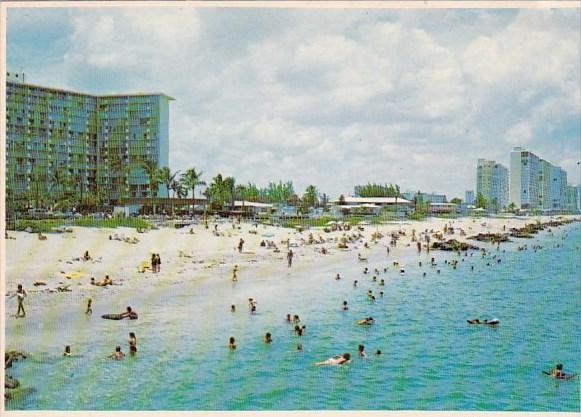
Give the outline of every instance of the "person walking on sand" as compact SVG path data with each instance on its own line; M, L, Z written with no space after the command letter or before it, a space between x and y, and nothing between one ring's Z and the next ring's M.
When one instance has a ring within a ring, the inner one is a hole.
M244 238L240 238L240 240L238 244L238 249L239 253L242 253L244 243L245 243L243 239Z
M151 271L155 273L156 271L156 266L157 258L155 253L152 253L151 260Z
M292 249L288 251L287 256L288 266L289 268L292 267L293 256L294 256Z
M24 299L27 295L27 291L23 288L22 284L18 284L17 290L15 294L17 298L17 310L16 317L25 317L26 313L23 305L24 301Z

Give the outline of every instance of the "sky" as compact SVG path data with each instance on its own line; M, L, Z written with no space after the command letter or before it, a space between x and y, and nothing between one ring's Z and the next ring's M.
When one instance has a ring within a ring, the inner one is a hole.
M218 173L235 176L237 183L253 182L265 187L269 181L292 180L299 195L310 183L331 196L353 194L353 185L370 182L399 184L402 191L438 192L464 199L464 190L475 190L477 158L493 159L509 167L511 148L521 145L566 170L570 184L580 183L581 137L581 14L579 9L445 9L441 10L177 8L14 8L7 10L7 71L25 71L27 82L97 94L144 92L164 92L177 100L170 102L170 169L183 171L192 167L203 171L206 182Z

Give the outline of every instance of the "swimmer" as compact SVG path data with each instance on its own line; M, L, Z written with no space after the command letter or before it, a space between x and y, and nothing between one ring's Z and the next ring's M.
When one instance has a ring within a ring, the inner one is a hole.
M293 318L293 323L300 323L300 319L299 315L294 315Z
M377 281L377 277L375 276L373 276L372 281L375 282Z
M137 343L136 336L134 332L130 332L129 335L128 343L130 352L130 355L135 355L137 351L136 345Z
M63 356L66 357L70 357L71 355L71 350L70 345L66 345L64 351Z
M128 318L132 320L134 320L138 318L138 316L136 312L132 310L133 309L129 306L127 306L126 310L127 311L119 315L121 319Z
M319 366L320 365L340 365L345 364L350 362L350 357L351 357L349 353L343 353L345 354L335 356L335 357L327 359L327 360L315 363L315 365Z
M108 358L112 358L116 360L120 360L121 359L125 356L123 352L122 353L121 348L118 344L118 346L116 346L115 351L108 356Z
M357 287L358 281L359 280L354 280L353 286L354 288Z
M292 321L291 314L287 314L286 319L287 322L291 322Z
M233 314L236 310L236 308L234 304L232 304L230 310Z
M272 343L272 336L270 332L266 332L263 339L264 341L264 343L268 344Z
M340 280L341 278L339 273L338 272L335 278L335 280Z
M358 326L359 325L370 325L374 324L374 319L371 317L367 317L365 318L357 321Z
M368 295L367 293L368 298L374 297L373 296L372 290L368 290Z
M385 283L384 279L381 279L379 284L380 286L384 286L385 284Z
M376 356L378 356L382 354L382 351L381 350L377 350L375 353Z
M571 379L576 375L574 374L566 374L563 370L563 365L559 363L560 364L556 364L555 368L550 371L543 371L544 374L549 375L554 378L561 379Z
M360 344L358 347L358 353L360 357L364 357L366 356L365 349L364 345Z
M301 343L298 343L297 346L297 351L302 351L303 349L303 347Z
M384 292L382 291L380 291L380 297L383 298L384 296Z
M366 268L368 267L364 268L363 273L366 274L368 273L368 268Z
M236 345L234 336L229 338L228 348L231 350L232 350L236 349Z
M347 301L343 301L343 303L342 310L345 311L349 309L348 304L348 302Z

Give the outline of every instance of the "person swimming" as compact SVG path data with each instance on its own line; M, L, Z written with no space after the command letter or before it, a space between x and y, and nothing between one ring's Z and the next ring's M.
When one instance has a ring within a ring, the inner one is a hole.
M354 288L357 287L358 281L359 280L354 280L353 286Z
M371 317L366 317L366 318L358 320L357 323L359 325L370 325L374 324L374 319Z
M286 319L287 322L291 322L292 320L291 314L287 314Z
M379 284L380 286L384 286L385 284L385 280L383 279L381 279Z
M335 279L336 280L340 280L341 278L339 273L337 273Z
M366 357L365 349L364 345L360 344L358 346L358 353L360 357Z
M114 352L109 355L108 358L112 358L116 360L118 360L122 359L125 355L121 350L121 346L117 345Z
M298 343L297 346L297 351L302 351L303 349L303 347L301 343Z
M342 310L345 311L349 309L348 304L348 302L347 301L343 301L343 303Z
M133 311L133 309L129 306L127 306L126 311L126 312L120 314L120 319L129 318L130 320L134 320L138 319L138 315L137 312Z
M233 303L230 308L230 310L233 314L236 310L236 307Z
M237 348L234 336L229 338L228 348L231 350L233 350Z
M264 341L267 345L268 344L272 343L272 336L270 332L266 332L264 336Z
M377 350L375 353L375 355L379 356L380 354L381 356L382 352L381 350Z
M70 357L71 355L71 350L70 345L66 345L64 351L63 356L66 357Z
M316 366L323 365L340 365L345 364L350 362L351 355L348 353L343 353L343 354L335 356L324 361L319 362L315 363Z

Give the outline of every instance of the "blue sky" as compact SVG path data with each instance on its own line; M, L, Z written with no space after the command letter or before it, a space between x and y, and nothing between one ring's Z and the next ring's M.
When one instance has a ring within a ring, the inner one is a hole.
M450 198L475 188L477 158L494 159L508 166L511 147L523 146L567 170L570 183L580 183L581 126L580 55L581 15L578 9L506 10L442 10L203 9L165 8L13 8L7 14L7 69L23 70L31 83L102 94L116 92L161 91L177 99L170 106L170 167L180 171L192 166L202 170L207 180L218 173L235 176L238 182L252 181L265 186L268 180L292 179L299 193L311 182L332 196L352 193L353 185L370 181L399 183L402 189L444 192Z

